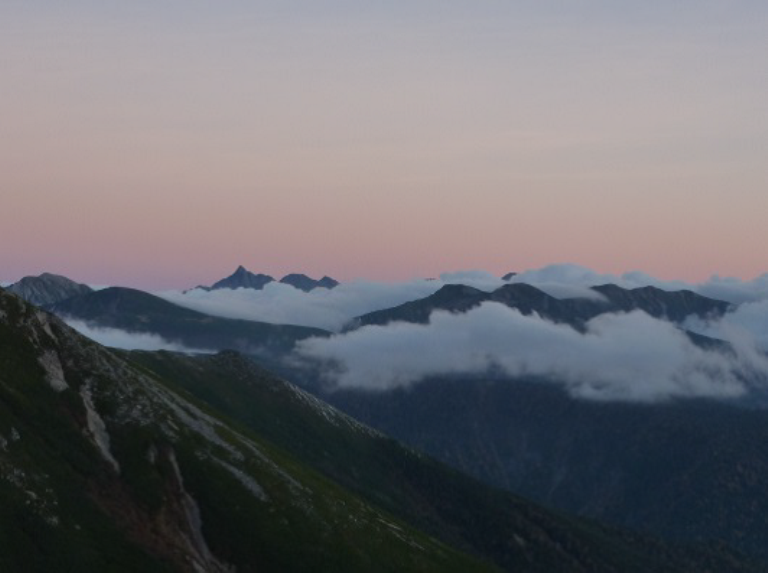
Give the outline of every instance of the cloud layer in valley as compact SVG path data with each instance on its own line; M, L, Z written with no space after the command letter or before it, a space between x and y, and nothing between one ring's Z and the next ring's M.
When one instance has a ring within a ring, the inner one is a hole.
M454 273L445 273L435 280L422 279L398 283L389 283L362 281L343 283L333 289L316 288L308 293L277 281L267 284L262 290L246 289L222 289L210 291L196 289L185 292L167 291L156 294L174 303L205 313L228 318L240 318L275 323L317 327L337 332L354 317L376 310L387 308L430 295L446 284L460 283L491 291L505 284L500 278L484 271L465 271Z
M306 292L278 282L268 283L263 290L238 289L167 291L156 294L179 305L216 316L247 319L274 323L303 325L338 331L353 318L372 311L388 308L430 295L446 284L465 284L490 292L506 283L498 277L485 271L461 271L452 273L445 273L433 280L421 279L397 283L358 281L344 283L331 290L321 288ZM512 278L510 282L527 282L558 298L600 298L589 286L613 283L626 288L636 288L650 285L669 290L689 289L706 296L734 303L768 300L768 274L749 281L715 276L705 283L691 284L681 281L664 281L639 271L615 275L598 273L587 268L571 264L557 264L523 272Z
M768 360L758 352L749 336L738 339L733 352L706 350L692 343L686 334L671 323L653 318L640 311L624 314L604 314L588 322L583 334L566 325L552 323L535 315L526 316L501 304L486 303L465 314L433 313L429 324L394 323L384 326L371 326L325 339L310 339L299 343L298 352L305 359L322 362L329 367L327 376L336 387L382 390L413 384L426 377L452 374L481 374L491 369L500 370L510 376L536 377L564 385L572 396L589 399L651 402L686 397L732 398L744 395L750 389L746 381L764 381L768 372Z
M155 334L143 333L135 333L113 328L94 328L82 321L66 318L65 322L71 327L87 337L105 346L129 350L147 350L151 351L162 350L189 353L213 353L209 350L187 348L180 344L169 341Z

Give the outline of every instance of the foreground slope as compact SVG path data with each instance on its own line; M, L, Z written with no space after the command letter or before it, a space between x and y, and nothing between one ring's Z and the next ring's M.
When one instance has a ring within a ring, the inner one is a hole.
M81 336L54 317L0 289L0 571L154 572L349 571L485 571L491 568L412 529L348 492L270 445L229 426L106 349Z
M328 333L318 328L289 325L279 325L261 322L215 317L176 305L161 298L139 290L120 287L113 287L73 298L47 307L55 314L80 320L93 327L114 328L133 332L154 334L189 348L215 350L232 349L254 354L269 354L286 352L292 348L296 341L313 336L324 336Z
M392 440L365 427L315 398L256 366L250 361L235 353L193 357L165 352L132 352L123 354L173 386L181 387L237 420L242 426L281 446L340 484L357 492L366 499L450 544L493 560L508 571L619 571L623 572L642 571L726 571L749 570L748 566L724 549L696 547L685 550L548 511L515 496L490 488L401 446Z

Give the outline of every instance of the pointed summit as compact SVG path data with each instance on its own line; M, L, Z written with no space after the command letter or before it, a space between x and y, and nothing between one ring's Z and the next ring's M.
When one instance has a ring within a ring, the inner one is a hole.
M256 290L261 290L267 284L276 280L272 277L264 274L255 274L247 270L243 265L239 265L233 274L216 282L210 287L199 287L207 290L249 288Z

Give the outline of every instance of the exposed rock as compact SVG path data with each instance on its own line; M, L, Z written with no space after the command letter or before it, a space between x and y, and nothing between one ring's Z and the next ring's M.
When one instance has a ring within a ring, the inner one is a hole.
M44 273L38 276L26 276L6 289L16 294L33 304L42 306L62 301L74 296L92 292L93 289L86 285L74 282L66 277L49 273Z

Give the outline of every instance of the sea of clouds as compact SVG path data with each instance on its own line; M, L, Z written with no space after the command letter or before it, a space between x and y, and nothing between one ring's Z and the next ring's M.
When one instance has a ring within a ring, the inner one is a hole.
M445 285L460 283L488 291L492 291L507 283L500 278L486 271L461 271L441 274L437 279L422 279L393 283L358 280L341 284L333 289L314 289L308 293L279 282L268 283L263 290L237 289L170 291L154 293L173 303L209 314L230 318L239 318L276 323L310 326L336 332L355 317L370 312L388 308L431 295ZM655 286L667 290L687 289L709 297L734 303L753 302L768 299L768 273L750 281L714 276L706 282L696 284L679 281L665 281L638 271L618 275L602 274L581 266L570 264L559 264L523 272L513 277L510 282L523 282L531 284L557 298L595 298L600 296L588 287L609 283L628 288Z
M346 332L341 329L354 317L428 296L445 285L461 283L491 292L506 282L484 271L448 272L435 279L420 279L397 283L362 281L346 282L333 289L316 289L308 293L278 282L267 284L263 290L239 289L168 291L157 294L174 303L217 316L320 327L335 333L328 338L312 338L299 343L293 360L311 368L322 368L331 386L379 391L412 385L425 378L443 375L480 374L491 369L515 377L533 377L562 385L573 396L586 399L652 402L686 397L737 398L768 384L768 274L749 281L715 276L702 284L660 280L639 271L617 275L602 274L576 265L553 265L517 274L510 282L526 282L558 298L599 297L588 287L612 282L628 289L651 285L667 290L688 289L710 297L734 303L734 308L723 316L709 321L690 317L683 326L687 330L727 342L719 349L699 347L677 326L641 312L604 314L590 321L583 332L533 315L529 317L498 303L486 303L464 314L434 312L428 324L393 323L385 326L369 326ZM104 328L87 334L108 345L126 348L189 350L151 335L129 335ZM77 328L86 333L87 326L80 324Z
M397 283L389 283L358 280L342 284L332 289L318 288L306 293L289 285L277 282L268 283L262 290L246 289L221 289L209 291L198 289L187 291L167 291L154 293L173 303L208 314L229 318L240 318L282 324L291 324L315 327L337 332L354 317L377 310L384 309L429 296L447 284L461 283L484 290L491 291L505 284L500 278L483 271L466 271L442 274L438 279L419 279Z
M768 360L752 331L743 328L745 317L734 314L712 323L702 323L701 331L718 334L732 346L724 351L706 350L694 344L684 332L669 322L654 318L641 311L600 315L588 322L583 333L565 324L555 324L536 315L526 316L499 303L488 302L464 314L434 311L428 324L393 323L383 326L372 325L328 338L313 338L299 343L298 354L312 363L325 364L325 377L338 388L356 388L379 391L408 386L428 377L444 375L481 374L492 369L512 377L534 377L562 385L575 397L589 399L652 402L684 397L737 398L756 387L763 387L768 379Z

